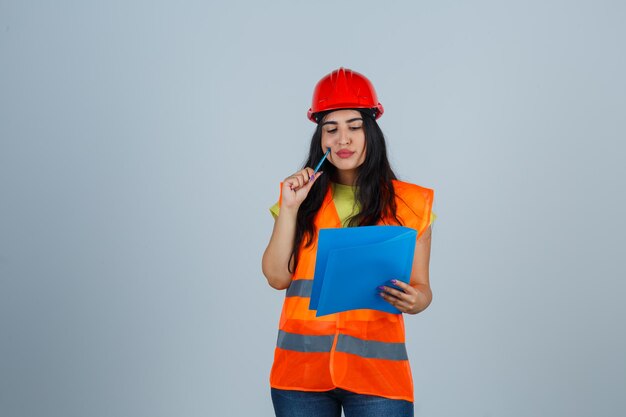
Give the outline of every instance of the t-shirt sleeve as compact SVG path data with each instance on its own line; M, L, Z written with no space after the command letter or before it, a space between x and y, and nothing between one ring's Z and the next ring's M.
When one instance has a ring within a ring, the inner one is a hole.
M283 185L282 181L279 186L279 195L278 200L274 205L269 208L270 212L274 219L278 217L280 209L280 204L282 197L282 183Z
M270 212L274 219L276 219L278 216L280 209L279 204L278 202L269 208Z

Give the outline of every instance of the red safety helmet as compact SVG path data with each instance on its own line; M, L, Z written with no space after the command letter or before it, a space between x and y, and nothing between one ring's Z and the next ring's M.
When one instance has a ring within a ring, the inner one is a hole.
M368 109L372 110L376 119L380 117L384 111L382 104L378 100L377 95L372 84L366 77L359 73L351 70L341 67L327 75L318 82L313 93L312 105L307 115L310 120L317 123L315 114L321 112L332 110L348 108L363 109Z

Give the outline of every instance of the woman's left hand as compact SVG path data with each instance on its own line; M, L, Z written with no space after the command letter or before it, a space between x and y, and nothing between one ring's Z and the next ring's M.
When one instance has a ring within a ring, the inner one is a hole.
M425 296L417 288L398 280L392 280L393 284L402 289L402 291L400 291L390 287L384 286L379 287L381 297L402 312L409 314L416 314L421 311L427 306L428 302L424 306Z

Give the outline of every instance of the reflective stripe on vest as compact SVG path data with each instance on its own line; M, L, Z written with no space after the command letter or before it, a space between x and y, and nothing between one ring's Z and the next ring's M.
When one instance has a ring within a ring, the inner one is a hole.
M290 333L280 330L279 330L277 343L277 347L282 349L303 352L330 352L334 341L334 335L319 336L305 335Z
M295 280L291 282L291 283L286 293L286 297L310 297L311 295L313 284L313 280Z
M408 360L406 348L404 343L391 343L365 340L343 334L339 334L337 340L336 351L346 353L353 354L364 358L392 360ZM315 336L290 333L279 330L277 346L282 349L303 352L330 352L334 341L334 335Z
M335 351L353 354L366 358L376 359L397 360L407 360L408 358L406 348L404 343L391 343L365 340L350 336L341 334L339 334Z

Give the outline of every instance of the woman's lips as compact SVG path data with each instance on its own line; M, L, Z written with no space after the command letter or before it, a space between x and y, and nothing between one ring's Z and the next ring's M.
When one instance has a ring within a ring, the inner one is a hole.
M341 150L336 153L338 157L345 159L351 157L354 153L354 152L346 150Z

